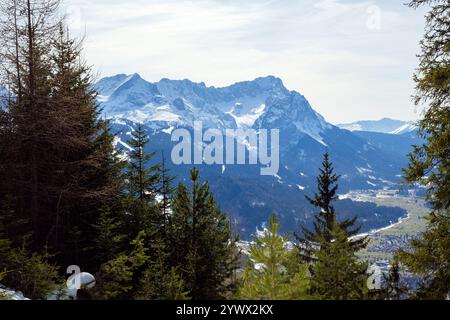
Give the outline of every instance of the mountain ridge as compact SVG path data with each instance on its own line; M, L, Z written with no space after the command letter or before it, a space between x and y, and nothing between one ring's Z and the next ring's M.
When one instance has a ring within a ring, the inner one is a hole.
M342 129L353 131L358 131L375 132L391 134L403 134L411 132L416 130L416 126L414 121L408 121L398 120L386 117L378 120L362 120L349 123L339 124L336 125Z

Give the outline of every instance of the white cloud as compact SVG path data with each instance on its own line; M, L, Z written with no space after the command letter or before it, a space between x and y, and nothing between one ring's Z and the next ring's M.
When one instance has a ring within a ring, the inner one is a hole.
M79 34L86 32L86 58L103 75L138 72L149 81L156 81L163 77L174 78L188 78L195 81L203 81L210 85L220 86L269 74L281 77L289 89L300 91L308 98L316 110L323 114L331 123L388 116L397 118L410 119L417 117L410 97L413 92L412 74L417 63L416 55L423 27L423 12L413 10L396 1L296 0L196 0L131 0L127 1L95 0L67 0L65 4L72 29Z

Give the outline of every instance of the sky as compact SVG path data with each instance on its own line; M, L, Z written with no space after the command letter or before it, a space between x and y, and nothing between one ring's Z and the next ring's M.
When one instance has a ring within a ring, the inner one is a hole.
M413 73L418 64L419 42L423 34L425 9L415 10L404 5L404 0L237 0L64 0L62 10L65 14L72 34L85 37L85 58L99 77L123 73L129 74L137 72L146 80L154 82L162 78L187 79L218 87L271 74L280 78L288 89L298 91L308 99L313 108L333 124L363 120L374 120L386 117L404 120L416 120L421 114L414 105L411 97L414 92Z

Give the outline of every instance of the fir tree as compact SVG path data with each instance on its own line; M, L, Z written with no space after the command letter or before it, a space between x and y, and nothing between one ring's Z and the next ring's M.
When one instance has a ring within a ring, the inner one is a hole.
M345 231L341 229L339 225L335 223L334 227L329 234L332 241L322 236L319 242L319 246L314 250L315 262L312 268L312 292L318 299L333 300L360 300L366 298L368 293L367 284L368 275L367 274L367 263L359 262L351 243L348 239Z
M171 202L175 192L175 188L172 185L175 179L174 177L170 175L170 169L167 168L165 158L163 153L159 172L160 182L160 187L159 192L161 199L159 205L162 216L162 223L163 233L166 240L170 242L169 238L170 234L168 230L170 223Z
M135 297L139 300L189 300L188 293L185 288L185 283L181 277L179 272L175 267L167 270L167 266L163 260L161 263L156 262L146 269L141 279L139 288Z
M57 203L51 215L51 229L47 236L47 241L53 246L55 251L62 253L61 262L65 264L76 263L88 270L93 270L100 264L93 264L90 256L98 243L94 226L98 221L102 209L108 206L112 215L119 215L121 211L123 180L122 172L123 164L114 153L112 136L109 131L108 123L100 118L89 69L81 59L81 44L70 37L64 26L60 22L58 35L52 40L53 51L50 58L53 68L50 80L52 87L50 105L55 115L64 120L57 125L52 125L52 133L56 144L58 136L64 137L53 150L53 166L55 171L50 173L53 178L49 190Z
M409 164L405 171L405 180L409 183L419 183L427 189L426 199L431 205L432 211L427 219L428 225L427 229L421 236L410 243L412 250L404 250L399 253L400 261L411 271L423 277L423 283L417 294L418 298L445 299L450 291L450 225L450 88L450 18L450 4L445 0L432 1L428 0L414 0L409 3L410 7L417 8L423 5L430 5L430 10L426 16L426 25L425 34L421 44L420 64L414 78L416 85L415 105L426 105L422 119L418 122L419 134L425 141L422 145L414 147L413 151L409 156Z
M132 132L132 137L127 143L133 148L129 155L130 159L128 165L126 177L127 179L127 192L128 198L127 203L128 209L133 219L131 223L135 233L155 225L161 224L159 211L156 204L156 197L158 189L159 177L158 171L159 169L159 164L153 166L150 162L155 153L146 153L144 148L148 145L149 140L142 125L140 123L134 132Z
M263 235L256 236L249 250L249 259L247 267L244 269L238 296L240 299L263 300L296 300L308 298L309 280L307 273L307 265L298 264L296 249L288 249L288 239L279 235L279 221L273 213L268 222L268 229L264 230Z
M191 181L192 185L190 193L184 184L179 185L172 203L173 214L171 228L174 249L170 264L180 271L190 298L195 300L204 299L214 299L225 298L233 289L234 283L230 281L234 270L237 265L237 258L235 250L236 239L231 238L230 224L217 205L207 183L200 184L198 171L194 167L191 171Z
M125 247L123 245L125 237L123 233L124 228L123 225L123 220L113 214L108 206L105 206L100 209L100 215L98 220L94 227L97 232L95 239L96 244L95 249L96 254L95 259L99 261L100 264L110 260L120 253L121 249Z
M126 184L124 184L125 198L124 204L125 214L119 216L110 214L106 211L102 212L99 223L95 226L98 231L97 242L97 250L102 248L103 254L109 253L109 262L103 265L100 274L103 278L108 279L104 274L106 272L115 273L121 270L125 272L124 278L118 274L109 280L110 284L103 283L101 298L108 299L127 297L141 299L185 299L184 283L176 268L170 266L169 259L172 249L166 233L169 207L168 203L171 179L166 168L151 164L154 154L144 152L149 140L142 125L138 125L129 142L132 149L129 155L129 161L125 169ZM145 254L146 260L132 268L124 269L135 254L135 243L131 246L122 246L122 231L125 231L127 237L135 237L139 235L139 242L142 247L140 254ZM157 197L158 193L163 193L163 200L158 204ZM109 236L111 240L117 239L116 243L112 242L104 243ZM125 290L119 290L121 284L125 286Z
M302 226L303 237L296 234L295 237L298 242L297 246L300 251L300 258L305 261L310 261L314 259L313 254L314 248L320 243L324 241L329 242L333 241L332 233L336 223L337 223L340 229L345 233L347 237L351 237L355 235L359 232L360 228L354 228L357 217L350 219L341 221L337 221L337 216L333 205L331 204L338 198L336 194L338 187L337 183L339 176L334 173L334 169L329 159L329 154L325 153L323 158L322 167L320 169L320 174L317 178L317 185L318 191L313 198L306 196L311 205L321 210L315 216L313 232ZM362 238L351 240L349 243L351 249L355 252L367 246L368 240L367 236Z
M175 249L173 245L173 239L179 235L171 233L171 201L175 190L171 185L174 179L170 174L170 170L166 166L164 155L162 155L162 160L160 166L154 166L154 170L149 171L155 178L159 178L157 191L160 199L157 204L152 210L156 212L152 224L156 227L152 229L152 236L148 244L150 252L150 258L144 270L140 276L140 283L135 298L149 300L161 300L165 299L174 300L183 300L188 299L188 293L185 288L185 283L180 274L179 267L172 266L171 262L171 258Z
M103 300L120 299L131 299L137 289L136 284L135 277L137 270L141 269L149 259L145 245L145 232L141 231L138 235L131 243L129 254L124 252L118 255L114 258L106 262L101 266L100 270L96 275L97 284L93 291L94 298Z

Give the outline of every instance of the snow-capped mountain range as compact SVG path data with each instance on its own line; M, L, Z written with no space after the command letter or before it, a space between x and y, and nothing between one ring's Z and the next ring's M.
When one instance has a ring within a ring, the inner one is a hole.
M192 127L194 121L202 121L205 128L231 129L244 128L268 128L294 126L301 132L306 134L322 143L321 132L331 126L322 117L312 109L305 97L294 91L287 90L280 79L272 76L258 78L252 81L240 82L225 88L206 87L205 83L195 83L188 80L175 80L163 79L156 83L150 83L141 78L138 74L128 75L121 74L115 76L101 79L97 84L97 89L100 93L99 100L104 108L105 114L109 117L127 119L136 122L143 123L154 129L163 129L167 130L174 127Z
M343 129L354 131L360 131L375 132L393 134L402 134L410 132L416 130L416 126L414 121L406 121L396 120L388 118L384 118L379 120L369 120L353 122L354 123L338 124L337 126Z
M193 121L202 121L204 128L231 129L244 128L280 130L280 170L276 176L261 176L258 167L247 165L200 165L202 178L208 180L223 209L235 217L242 233L251 232L275 210L286 224L293 226L310 221L314 210L304 200L304 194L311 195L315 188L315 179L324 152L328 150L335 165L336 172L341 175L340 188L342 193L354 189L373 189L396 188L407 160L406 155L414 141L411 135L395 134L396 139L391 139L392 134L346 130L328 123L310 104L302 94L287 89L280 78L272 76L262 77L249 81L245 81L221 88L211 87L188 80L175 80L163 79L154 83L148 82L137 74L129 75L121 74L101 79L96 85L98 100L106 116L111 119L118 147L127 151L127 141L137 123L143 123L151 139L149 150L163 151L167 159L174 144L169 137L173 129L182 127L192 131ZM342 200L337 204L344 217L359 214L365 222L363 230L383 226L401 213L390 211L385 215L372 215L373 211L381 208L362 208L349 200ZM172 165L172 172L182 181L187 179L188 165ZM397 123L389 132L395 131L407 123Z

